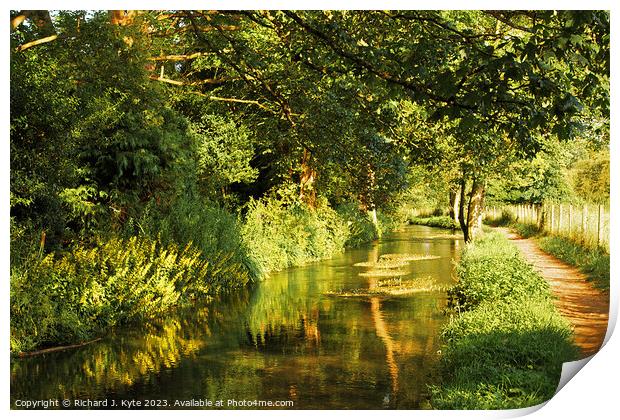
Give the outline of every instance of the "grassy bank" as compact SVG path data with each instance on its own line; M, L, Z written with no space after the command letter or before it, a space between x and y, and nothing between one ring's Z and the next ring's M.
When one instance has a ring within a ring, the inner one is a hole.
M444 329L442 335L445 342L440 365L441 385L432 387L432 406L437 409L501 409L526 407L541 403L551 398L557 386L563 362L576 359L578 354L572 342L569 324L559 314L553 305L549 286L522 258L515 247L499 234L488 234L467 246L457 267L458 283L449 292L450 306L454 311L454 318Z
M249 203L244 216L237 216L224 209L190 196L182 196L167 204L151 202L139 214L129 218L120 230L43 255L33 252L15 257L11 267L11 352L26 352L46 347L79 343L103 335L113 327L138 323L160 315L173 307L193 304L196 300L211 299L218 294L256 282L269 272L331 257L345 248L377 239L381 233L366 214L353 205L343 206L336 211L323 202L314 210L302 204L274 198L267 198Z
M512 228L522 237L535 239L542 250L558 258L563 261L580 269L592 283L593 285L601 290L608 290L610 281L610 254L605 250L599 247L586 245L575 238L569 238L562 236L551 235L544 231L540 231L536 225L515 222L511 215L506 212L500 219L494 220L486 220L485 223L494 226L506 226Z
M411 216L407 219L409 224L422 225L433 227L436 227L448 229L461 229L458 223L448 216L439 216L421 217Z

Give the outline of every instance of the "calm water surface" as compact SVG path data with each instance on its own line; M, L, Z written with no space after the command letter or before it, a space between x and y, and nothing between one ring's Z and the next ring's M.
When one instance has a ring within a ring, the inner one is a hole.
M425 292L399 297L349 297L327 296L325 292L370 288L376 280L358 275L368 269L352 265L359 262L375 261L384 253L420 253L438 255L440 259L411 262L407 268L411 273L404 278L432 276L439 285L450 285L454 261L463 242L450 236L448 231L419 226L407 226L372 245L347 252L333 259L276 273L252 289L238 292L206 306L179 312L146 326L117 332L94 344L78 349L11 362L11 404L15 409L17 400L79 399L108 400L108 408L113 400L163 400L172 409L176 400L224 400L224 409L228 400L293 401L295 409L327 409L426 408L427 385L433 381L433 368L437 359L438 333L444 321L445 292Z

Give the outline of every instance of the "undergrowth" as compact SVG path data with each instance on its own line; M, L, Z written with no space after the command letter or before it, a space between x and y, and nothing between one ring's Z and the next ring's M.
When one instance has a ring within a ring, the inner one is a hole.
M112 239L88 248L79 246L64 254L49 254L40 260L34 261L26 268L11 271L11 350L15 352L29 351L39 347L55 344L71 344L93 338L114 326L141 321L158 316L175 305L210 296L228 286L213 275L223 269L228 269L225 256L220 261L209 262L203 259L200 251L191 245L183 247L162 244L158 241L147 238L132 237L127 240Z

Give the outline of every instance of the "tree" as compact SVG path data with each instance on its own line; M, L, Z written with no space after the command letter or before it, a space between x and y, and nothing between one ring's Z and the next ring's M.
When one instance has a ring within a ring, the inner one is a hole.
M111 17L73 17L72 31L57 30L57 38L36 48L61 42L80 55L97 45L131 63L126 69L103 65L103 79L143 95L157 97L155 85L169 88L168 97L195 96L212 105L210 113L233 116L253 131L255 155L250 165L269 177L253 186L255 194L285 179L298 182L300 198L312 205L319 188L328 193L355 188L371 209L374 205L359 183L351 182L356 177L365 177L368 191L385 188L384 204L400 190L379 184L376 171L389 161L395 175L399 160L427 165L441 163L455 185L461 185L460 204L464 234L468 239L476 235L483 206L488 176L511 159L532 158L541 148L541 134L550 133L567 140L584 128L584 114L593 119L607 119L609 95L609 13L604 11L386 11L194 11L112 12L112 25L103 31L104 37L83 42L90 23ZM407 136L399 137L400 104L411 103L420 109ZM431 126L441 137L408 134ZM331 176L338 164L347 176ZM386 138L382 152L369 150ZM181 105L174 111L191 116ZM86 85L101 90L95 81ZM144 160L135 168L149 167ZM134 113L138 126L144 121ZM151 157L166 152L160 148ZM171 100L175 107L184 101ZM110 92L109 103L117 99Z

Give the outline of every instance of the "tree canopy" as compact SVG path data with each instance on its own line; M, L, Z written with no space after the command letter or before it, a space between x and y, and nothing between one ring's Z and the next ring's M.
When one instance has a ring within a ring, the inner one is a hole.
M11 204L13 217L56 229L59 239L66 228L81 229L99 220L99 212L124 221L127 212L152 197L164 198L192 180L209 199L238 204L292 181L299 185L299 198L312 206L319 194L335 204L355 200L368 210L390 206L407 187L408 171L413 165L440 168L451 183L458 186L471 212L461 226L467 232L480 216L488 178L524 158L534 166L549 143L589 136L605 143L609 129L609 11L246 11L169 10L163 11L23 11L11 13Z

